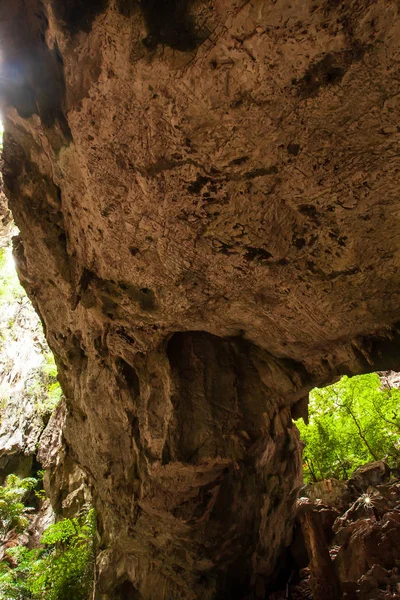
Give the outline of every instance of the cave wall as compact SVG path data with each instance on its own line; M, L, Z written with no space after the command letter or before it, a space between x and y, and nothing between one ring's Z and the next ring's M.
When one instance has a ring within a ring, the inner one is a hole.
M3 0L0 6L1 94L5 128L3 172L8 199L21 235L14 242L19 275L43 321L48 342L55 354L68 406L64 430L67 457L83 468L92 482L101 538L97 598L191 599L265 597L290 534L295 493L300 483L300 445L290 412L297 415L310 388L345 374L400 367L399 200L397 177L400 165L399 99L400 20L397 0L191 0L68 0Z

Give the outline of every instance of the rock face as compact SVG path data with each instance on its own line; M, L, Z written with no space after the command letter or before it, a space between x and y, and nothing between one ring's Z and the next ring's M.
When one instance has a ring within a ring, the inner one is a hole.
M20 277L44 323L68 402L64 433L68 456L85 470L93 484L101 537L98 598L195 599L265 597L278 558L290 537L294 491L300 484L300 443L291 416L313 385L328 383L343 373L400 368L398 219L399 121L398 95L400 20L397 0L291 0L178 0L69 0L4 0L0 7L2 98L5 120L4 177L10 204L21 235L14 244Z
M380 460L359 467L350 475L349 484L361 492L365 491L370 486L375 487L389 478L390 474L390 468L384 461Z
M344 597L349 600L353 597L358 600L376 600L380 598L398 598L400 591L400 576L399 572L400 560L400 480L393 480L387 483L367 488L367 492L358 498L342 517L338 518L334 524L333 529L336 534L332 544L337 550L335 565L338 574L348 592ZM356 587L357 594L351 595L353 582L359 582Z
M47 357L52 360L38 316L18 283L12 261L11 250L9 246L8 229L4 230L0 227L0 245L8 243L1 251L0 264L0 439L0 483L11 472L23 477L32 475L38 467L36 460L37 447L50 407L45 405L48 398L48 387L52 380L45 372Z
M37 456L38 461L45 471L44 480L44 487L56 514L65 518L75 517L84 507L90 505L92 500L87 476L71 458L63 436L63 432L66 416L66 408L64 397L54 411L40 439Z
M3 182L1 177L0 180L0 247L7 246L12 233L13 225L13 221L11 212L9 209L7 199L4 193L3 186ZM1 159L0 164L1 168L3 167Z
M382 388L391 390L392 389L400 389L400 373L392 371L385 371L379 373L380 379L381 377Z
M332 503L327 493L323 501L313 499L318 495L329 490L334 480L309 485L300 492L310 497L300 497L297 504L297 524L293 541L290 547L292 558L292 572L285 590L271 594L270 600L282 600L289 597L295 600L325 600L330 597L334 600L387 600L400 597L400 480L394 477L389 480L387 464L371 463L357 469L358 483L363 479L364 491L360 496L353 477L347 482L341 482L343 492L340 504L336 493L332 497ZM385 465L385 470L377 468Z

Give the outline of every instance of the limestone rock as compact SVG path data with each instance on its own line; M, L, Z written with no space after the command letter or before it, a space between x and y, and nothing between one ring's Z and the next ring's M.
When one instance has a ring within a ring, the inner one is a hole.
M352 492L346 482L333 479L329 479L318 482L308 484L300 490L300 495L307 497L314 501L319 500L333 508L342 509L348 505L352 498Z
M383 388L388 389L400 389L400 373L393 371L383 371L379 373L379 374Z
M367 492L341 510L340 516L332 523L338 511L333 505L323 504L321 500L314 501L309 498L300 498L297 504L298 516L303 527L302 516L310 515L315 533L319 528L319 536L310 535L310 527L306 528L304 535L308 535L308 557L304 558L304 541L300 539L298 526L295 530L294 538L290 548L293 569L283 597L295 597L304 600L308 599L307 590L312 588L314 600L324 600L334 587L328 583L332 576L332 567L340 579L341 591L334 592L334 598L346 600L373 600L398 598L400 583L400 553L398 524L400 523L400 494L399 481L394 478L382 485L368 488ZM326 486L320 485L320 489L329 489L329 480ZM368 473L368 464L360 471ZM325 550L329 544L329 561ZM376 469L376 464L372 463L372 470Z
M359 467L353 472L349 480L350 485L361 491L366 491L369 486L375 487L380 484L385 482L390 477L390 467L383 461L376 461Z
M10 295L10 301L1 301L0 310L1 349L0 358L0 480L4 480L7 474L14 473L22 477L30 475L34 464L37 447L44 425L45 411L41 405L44 389L42 367L45 361L45 352L50 352L44 337L42 328L38 317L26 296L16 293L14 297L6 288L2 292ZM6 271L7 265L2 267L2 274ZM10 249L6 249L7 257Z
M11 212L8 206L8 201L6 196L4 192L4 186L3 181L1 176L0 178L0 247L4 247L9 245L11 236L15 228ZM3 166L3 162L0 156L0 169L2 170Z
M63 399L56 408L48 424L41 437L37 455L37 459L46 471L44 478L44 487L51 501L52 508L58 516L69 518L75 516L86 506L91 504L91 494L87 476L71 458L68 454L63 435L63 427L65 422L67 409Z
M290 554L298 570L308 566L309 560L305 541L301 523L301 515L307 512L312 512L317 516L323 533L323 537L326 543L330 544L334 535L332 527L340 514L337 509L330 505L325 504L318 500L314 502L306 498L299 497L296 507L296 525L294 529L293 538L290 545Z
M146 600L240 598L252 593L263 599L293 526L296 491L301 485L301 445L291 419L291 407L302 401L312 387L329 383L342 374L399 368L400 336L397 172L400 167L398 88L400 22L398 1L262 0L128 1L3 0L0 7L2 99L5 122L4 177L10 204L20 232L14 248L20 276L44 323L49 343L55 354L67 402L64 436L66 457L84 471L93 486L101 536L98 591L102 600L130 594Z
M341 582L333 565L331 556L329 550L329 541L325 532L326 526L324 522L326 518L327 509L319 504L311 502L307 499L300 499L298 503L297 512L301 527L309 559L310 577L310 586L314 600L336 600L340 599L342 595Z
M371 570L371 574L380 586L381 585L385 585L389 583L389 573L385 568L378 564L376 564L372 566Z
M37 511L32 514L27 532L30 537L25 545L29 548L36 548L40 546L40 542L42 535L47 528L55 522L55 514L49 500L45 498L40 504Z
M351 534L348 541L344 543L338 553L335 563L342 580L349 580L356 581L377 563L387 569L392 569L400 555L400 511L393 511L387 513L380 521L376 521L372 518L358 520L351 526Z

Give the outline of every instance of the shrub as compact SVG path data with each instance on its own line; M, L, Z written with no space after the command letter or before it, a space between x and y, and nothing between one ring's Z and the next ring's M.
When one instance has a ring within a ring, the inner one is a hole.
M42 536L41 544L45 547L38 552L36 560L32 563L32 567L28 579L28 585L33 597L42 600L85 600L90 592L93 578L94 556L95 517L94 510L90 510L79 518L65 519L49 527Z
M25 499L29 492L36 488L37 480L33 478L29 478L21 479L15 475L9 475L6 480L4 486L0 486L0 540L2 540L11 529L15 529L21 533L28 524L26 514L30 510L25 507L23 500Z
M41 539L42 548L30 550L24 547L19 547L8 550L8 554L17 565L13 568L5 562L0 563L0 597L12 600L87 600L92 589L95 554L94 544L96 525L95 512L91 509L79 517L72 519L65 519L47 528Z
M11 568L7 561L0 562L0 598L7 600L28 600L33 599L28 583L28 578L31 570L31 566L36 552L35 550L29 550L22 546L18 546L7 551L7 554L19 565L15 568Z
M12 253L11 248L0 248L0 306L19 300L25 297L25 293L19 282L15 269L14 263L12 259Z

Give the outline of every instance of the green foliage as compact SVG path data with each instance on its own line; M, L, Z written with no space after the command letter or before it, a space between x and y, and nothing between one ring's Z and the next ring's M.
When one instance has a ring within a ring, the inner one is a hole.
M35 496L41 501L47 500L49 498L48 497L44 488L44 480L45 470L39 470L36 472L37 482L38 480L37 488L35 492Z
M50 415L61 399L62 395L62 390L58 382L48 385L40 381L36 383L36 387L31 387L29 391L35 398L36 407L40 415Z
M25 293L19 282L13 262L11 249L7 248L0 248L0 307L16 300L20 300L25 297Z
M11 568L7 561L0 562L0 598L7 600L24 600L33 599L28 582L32 564L35 560L37 550L29 550L21 545L8 550L7 553L13 561L17 563L17 568Z
M52 352L49 352L44 355L44 361L41 367L40 380L40 384L42 391L41 397L39 398L38 405L39 412L40 411L42 415L51 414L61 399L62 393L61 387L57 380L57 369Z
M397 464L400 460L400 389L382 389L380 379L376 373L352 378L344 377L337 383L322 389L315 389L310 393L309 416L309 425L305 425L302 420L297 422L301 437L305 444L303 455L304 467L304 477L306 481L316 481L332 477L345 480L356 467L373 460L384 459L391 464Z
M37 480L33 478L29 478L21 479L15 475L9 475L6 480L4 486L0 486L0 542L12 528L20 532L24 530L28 523L26 516L28 510L25 506L23 501L26 497L36 486Z
M50 351L44 355L44 363L42 367L43 373L48 377L49 381L51 381L54 383L58 382L57 381L57 368L54 359L53 355Z
M60 385L57 380L57 368L52 353L49 352L44 355L44 362L36 372L27 389L27 393L31 396L35 404L37 411L43 416L51 414L61 399L62 395L62 390Z
M90 510L80 517L72 519L65 519L49 527L43 534L40 549L29 550L23 546L7 551L17 566L11 568L6 562L0 563L0 597L12 600L87 600L92 587L95 554L94 545L96 526L95 512Z
M39 558L34 562L28 579L33 598L44 600L85 600L90 590L93 577L94 553L95 519L95 511L91 510L80 518L65 519L49 527L43 535L41 541L44 547Z

